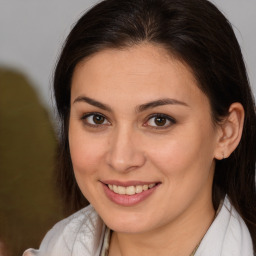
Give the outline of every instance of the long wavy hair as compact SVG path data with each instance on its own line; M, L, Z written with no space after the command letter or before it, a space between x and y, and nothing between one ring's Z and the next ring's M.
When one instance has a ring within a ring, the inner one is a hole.
M247 225L252 237L254 248L256 247L256 202L255 179L256 141L256 124L255 105L240 48L230 23L224 16L213 4L206 0L105 0L95 6L81 17L70 33L65 43L55 70L54 83L54 90L57 108L61 124L59 157L58 180L68 211L73 212L88 204L78 187L73 172L69 148L68 137L70 102L70 91L72 75L77 64L82 60L107 48L121 49L146 42L163 47L179 60L186 63L192 70L200 88L210 101L213 122L218 123L224 117L228 115L230 105L235 102L239 102L243 105L245 112L245 120L241 142L229 158L220 161L216 160L216 166L213 184L212 200L216 210L221 199L227 194L232 203Z

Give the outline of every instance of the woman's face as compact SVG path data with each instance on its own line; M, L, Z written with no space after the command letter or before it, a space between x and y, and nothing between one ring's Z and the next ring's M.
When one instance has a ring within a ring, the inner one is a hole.
M216 152L219 131L212 123L210 106L208 98L201 92L194 77L189 68L177 60L169 56L164 49L148 44L144 44L121 50L108 49L100 52L79 64L76 68L72 79L69 136L70 151L75 175L79 186L82 192L110 228L120 232L144 232L156 229L170 224L177 220L186 221L194 214L212 209L211 196L212 183L214 170L214 156Z

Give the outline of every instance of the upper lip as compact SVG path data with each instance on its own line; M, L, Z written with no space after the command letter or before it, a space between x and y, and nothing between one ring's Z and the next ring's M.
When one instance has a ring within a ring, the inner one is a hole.
M138 181L134 180L128 181L109 180L101 180L101 182L107 185L114 185L126 187L130 186L143 185L156 184L161 182L158 181Z

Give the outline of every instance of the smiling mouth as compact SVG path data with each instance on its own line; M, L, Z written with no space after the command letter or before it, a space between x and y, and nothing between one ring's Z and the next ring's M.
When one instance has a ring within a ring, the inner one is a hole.
M115 193L121 195L132 195L139 194L152 188L156 186L158 184L156 183L151 183L153 184L143 185L130 186L124 187L126 186L121 186L109 184L107 184L108 188Z
M142 202L152 195L154 193L156 193L157 188L163 183L161 182L153 181L145 182L132 180L134 181L127 181L109 180L105 180L103 181L99 181L102 183L104 192L108 199L109 199L113 202L118 205L127 207L131 207Z

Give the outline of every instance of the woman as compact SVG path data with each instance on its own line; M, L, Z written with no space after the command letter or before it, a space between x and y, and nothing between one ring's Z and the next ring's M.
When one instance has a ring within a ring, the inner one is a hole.
M87 205L86 197L90 205L54 226L44 239L38 251L29 249L24 255L158 255L208 255L252 255L256 245L255 218L255 166L256 144L255 130L256 124L255 107L240 49L230 24L214 5L205 0L107 0L98 4L81 18L70 33L62 52L55 72L54 89L58 112L62 123L59 178L67 204L75 211Z

